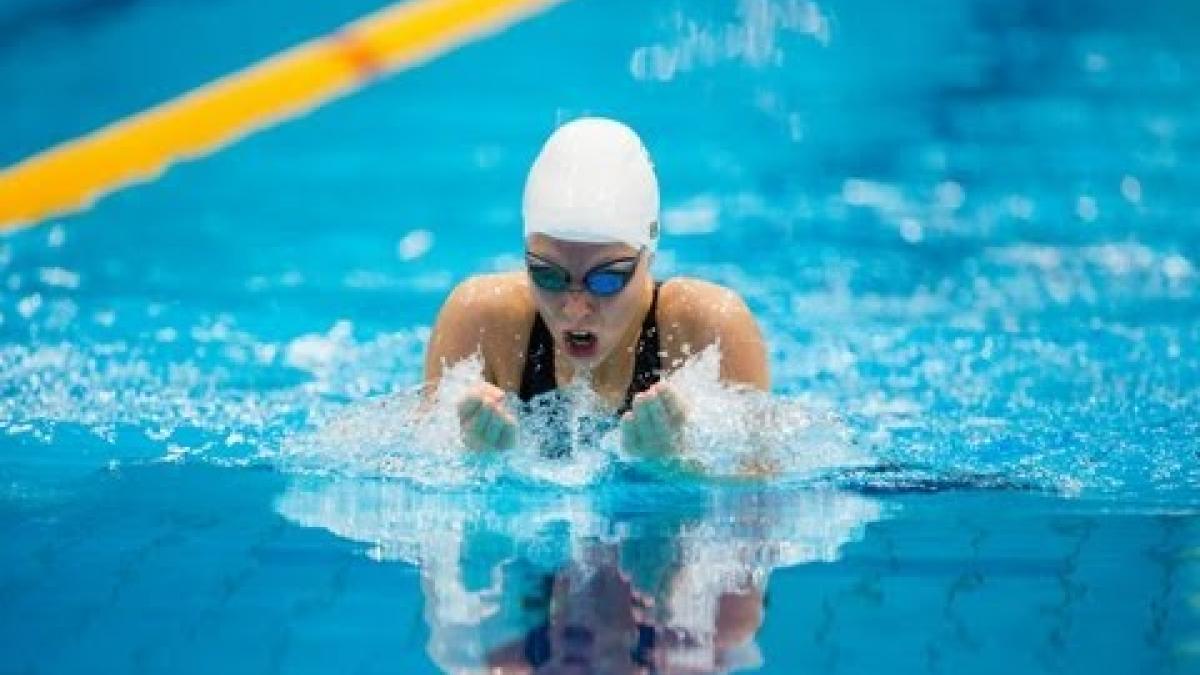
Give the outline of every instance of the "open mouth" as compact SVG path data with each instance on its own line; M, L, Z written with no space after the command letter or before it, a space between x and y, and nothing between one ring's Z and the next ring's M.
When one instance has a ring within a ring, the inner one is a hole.
M597 336L593 333L589 331L564 331L564 342L567 350L570 355L576 357L588 357L594 355L597 343Z

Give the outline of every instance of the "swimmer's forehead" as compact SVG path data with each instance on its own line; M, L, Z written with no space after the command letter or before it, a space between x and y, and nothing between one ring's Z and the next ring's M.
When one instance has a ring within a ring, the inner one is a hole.
M566 264L586 264L636 256L640 250L624 243L599 243L566 241L539 234L532 234L526 238L526 248L528 252L552 262Z

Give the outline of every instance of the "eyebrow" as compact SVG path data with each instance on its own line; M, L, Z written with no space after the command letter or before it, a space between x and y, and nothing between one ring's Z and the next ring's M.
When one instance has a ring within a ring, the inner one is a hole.
M636 255L631 257L625 257L613 259L599 264L592 267L589 269L596 269L602 267L608 267L623 264L634 265L637 261Z

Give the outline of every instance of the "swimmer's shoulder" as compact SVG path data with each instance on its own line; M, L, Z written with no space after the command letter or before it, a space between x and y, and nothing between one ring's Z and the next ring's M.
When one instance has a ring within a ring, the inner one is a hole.
M500 273L470 276L457 284L443 305L437 322L449 330L484 330L486 335L492 329L501 330L506 328L527 327L533 320L534 304L525 275L518 273Z
M680 277L666 280L660 288L656 318L662 337L661 344L666 357L665 364L669 370L680 366L691 356L714 344L721 344L721 378L728 382L748 385L761 390L768 390L770 380L765 345L756 319L739 293L721 285L699 279Z
M754 318L740 294L731 289L716 283L689 277L675 277L664 281L659 290L657 313L658 322L667 326L677 325L689 333L704 333L731 322L753 322Z
M442 306L431 337L429 363L437 364L441 359L451 362L480 351L485 360L485 378L508 389L515 378L519 381L519 369L524 364L524 351L536 311L525 274L517 272L472 276L458 283Z

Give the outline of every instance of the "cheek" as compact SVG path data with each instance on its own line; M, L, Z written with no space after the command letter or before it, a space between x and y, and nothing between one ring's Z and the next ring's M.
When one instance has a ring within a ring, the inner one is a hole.
M622 298L597 307L597 312L602 318L602 329L606 335L614 336L623 334L631 323L635 320L634 315L635 302Z

